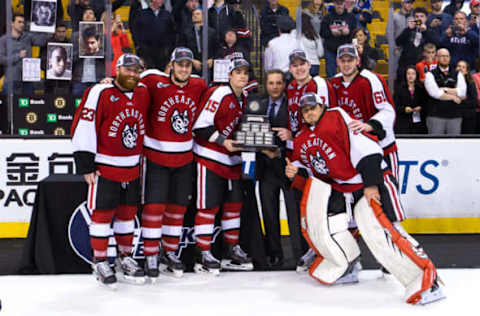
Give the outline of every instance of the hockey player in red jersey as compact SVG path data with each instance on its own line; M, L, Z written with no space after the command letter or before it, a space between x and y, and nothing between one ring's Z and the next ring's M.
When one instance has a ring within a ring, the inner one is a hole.
M151 278L156 278L159 271L182 277L184 266L176 254L182 230L184 216L191 199L193 188L193 149L192 127L202 94L207 88L206 82L200 78L191 76L192 70L193 54L189 48L179 47L173 51L171 58L172 70L168 75L157 70L149 70L142 73L141 80L148 88L151 98L151 104L148 111L147 130L144 145L144 154L146 158L144 166L144 204L142 216L142 235L144 243L144 253L146 257L145 268L147 275ZM162 253L159 264L156 259L159 252L159 240L162 236Z
M397 149L394 132L395 114L394 103L385 81L381 76L365 69L358 71L359 59L356 48L351 44L346 44L339 47L337 53L337 63L341 72L330 81L335 91L338 105L355 119L349 124L353 131L358 132L368 132L377 136L380 144L384 151L385 160L389 166L393 174L398 182L398 158ZM399 220L405 219L402 213Z
M294 136L297 132L301 130L303 125L303 121L298 104L302 95L308 92L313 92L320 96L328 106L336 106L335 94L329 82L319 76L311 77L310 72L311 65L307 58L305 52L300 49L295 49L289 56L290 65L289 70L294 79L287 87L286 93L288 101L289 119L289 126L288 131L285 129L277 129L279 137L284 141L293 139L292 135Z
M253 269L252 261L238 245L240 226L240 213L242 206L243 195L241 185L241 157L239 152L240 148L235 147L235 142L232 137L244 112L246 101L243 89L248 82L248 75L249 63L243 59L233 59L229 68L229 85L210 88L202 99L202 108L193 127L194 139L194 151L197 170L197 213L195 217L195 233L198 252L194 268L196 272L207 271L218 275L220 267L224 269L245 270ZM221 207L223 211L221 221L224 240L227 247L226 255L221 263L210 252L215 216Z
M145 85L138 84L140 71L140 60L136 55L124 54L117 60L117 77L112 84L97 84L87 90L75 115L71 132L74 157L78 173L83 175L89 186L88 195L88 208L93 211L89 228L91 245L93 252L93 272L101 283L114 287L117 279L108 262L107 251L112 221L119 254L115 260L117 276L122 280L138 284L145 283L144 271L131 256L135 217L139 200L139 168L145 130L146 108L149 103L149 95Z
M360 250L356 241L348 230L349 219L353 215L358 225L363 238L375 258L390 271L406 289L406 298L408 303L417 304L426 304L445 297L439 285L435 267L417 242L399 225L391 224L396 220L401 209L395 179L383 159L383 152L375 137L364 132L353 131L349 126L354 121L342 108L327 109L322 100L315 94L309 92L300 99L300 107L306 125L294 140L293 162L288 161L285 170L286 176L293 180L293 185L304 186L301 206L302 230L310 245L319 255L310 268L310 276L327 285L358 282L358 270L356 264L360 257ZM299 167L306 168L311 176L305 183L300 171Z

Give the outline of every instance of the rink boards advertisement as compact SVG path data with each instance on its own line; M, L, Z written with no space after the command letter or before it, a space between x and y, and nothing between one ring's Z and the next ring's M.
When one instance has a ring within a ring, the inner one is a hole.
M400 194L408 218L403 224L412 233L480 233L480 171L478 160L480 153L480 139L399 139L398 144L400 159ZM0 138L0 211L0 237L26 237L38 182L52 174L72 174L75 170L70 139L28 139ZM281 215L286 222L285 215Z

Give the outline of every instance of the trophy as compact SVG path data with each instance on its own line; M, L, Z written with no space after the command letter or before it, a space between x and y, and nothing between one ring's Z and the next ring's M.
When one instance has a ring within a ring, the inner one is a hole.
M242 151L258 151L264 149L274 149L278 147L275 143L274 133L271 128L268 116L260 114L260 104L257 98L247 101L246 112L243 117L238 130L234 135L234 139L238 142L236 145L245 149Z

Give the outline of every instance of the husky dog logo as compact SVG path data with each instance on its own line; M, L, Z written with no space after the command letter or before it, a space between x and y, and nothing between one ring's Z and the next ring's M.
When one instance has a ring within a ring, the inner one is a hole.
M176 109L175 109L171 117L171 122L172 128L176 133L180 134L184 134L188 132L189 121L188 114L187 110L186 110L182 113L181 113Z
M132 127L127 123L124 128L122 132L122 142L125 147L129 149L132 149L136 147L138 136L137 128L137 124L134 124Z
M289 111L290 121L290 125L292 133L297 131L299 127L298 116L298 110L294 111Z
M322 157L319 151L317 151L315 156L311 154L309 156L311 166L313 166L313 167L317 173L322 174L327 174L329 171L329 169L327 168L325 160Z
M115 102L119 100L121 98L117 97L116 97L112 95L111 94L110 99L111 102Z

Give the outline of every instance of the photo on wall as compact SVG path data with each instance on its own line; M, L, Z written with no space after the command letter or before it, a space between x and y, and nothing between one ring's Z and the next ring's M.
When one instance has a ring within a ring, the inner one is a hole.
M72 80L72 75L73 45L69 43L48 43L47 52L47 73L46 78L50 80Z
M79 58L104 58L105 53L104 30L104 22L79 22Z
M41 32L54 33L55 31L56 20L57 4L57 0L32 0L31 9L31 21L30 30L33 32Z

